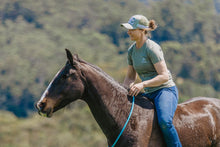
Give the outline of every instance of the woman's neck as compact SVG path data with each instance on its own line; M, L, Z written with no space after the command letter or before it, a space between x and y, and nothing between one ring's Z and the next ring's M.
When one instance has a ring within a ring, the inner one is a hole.
M136 40L136 48L139 49L143 46L147 39L147 36L144 36L142 37L138 40Z

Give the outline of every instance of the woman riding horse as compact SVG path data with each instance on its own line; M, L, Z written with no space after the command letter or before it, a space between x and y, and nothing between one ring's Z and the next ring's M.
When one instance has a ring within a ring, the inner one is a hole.
M149 31L153 31L157 27L154 20L149 21L145 16L141 15L133 15L128 22L121 25L127 29L131 40L135 41L128 50L128 64L129 64L126 77L125 76L124 84L131 87L129 93L132 96L136 96L143 88L145 91L145 96L151 99L154 103L156 109L159 125L162 131L165 140L168 147L182 147L177 132L173 124L173 117L177 107L178 101L178 92L174 82L173 82L171 74L168 70L166 65L161 47L153 41L148 38ZM142 82L135 84L136 76L137 72L142 81Z
M125 88L96 66L79 59L75 54L73 57L70 51L66 50L68 60L65 65L56 75L49 85L36 105L40 115L51 117L53 113L70 103L78 99L85 101L88 105L95 119L101 128L107 139L109 146L112 146L125 123L129 114L131 107L132 97L128 96L128 92ZM193 98L193 99L178 105L176 112L174 116L173 123L179 135L183 147L220 147L220 100L212 98ZM133 112L130 120L128 124L116 145L116 147L164 147L165 143L155 117L154 105L149 100L142 96L139 95L135 97L135 102Z

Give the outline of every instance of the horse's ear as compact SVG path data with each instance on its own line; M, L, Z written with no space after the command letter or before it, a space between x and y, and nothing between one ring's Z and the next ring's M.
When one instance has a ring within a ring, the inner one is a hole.
M67 58L71 65L74 65L74 62L72 53L67 49L65 49L66 51Z

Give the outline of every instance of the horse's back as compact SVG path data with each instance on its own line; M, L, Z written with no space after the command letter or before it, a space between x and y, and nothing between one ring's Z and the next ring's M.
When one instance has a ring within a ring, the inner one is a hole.
M199 146L220 146L220 100L218 99L213 98L197 97L198 98L193 98L189 100L178 105L174 118L174 124L178 132L181 142L182 142L183 146L195 146L195 142Z
M174 118L173 122L175 127L178 132L179 137L183 147L193 147L198 146L203 147L207 146L220 147L220 99L199 97L197 98L193 98L185 102L178 105ZM147 99L138 95L135 100L135 107L133 116L130 121L131 126L135 124L134 121L138 124L134 127L137 133L137 138L139 144L136 146L147 146L151 147L158 146L165 146L165 143L158 125L155 111L153 103Z

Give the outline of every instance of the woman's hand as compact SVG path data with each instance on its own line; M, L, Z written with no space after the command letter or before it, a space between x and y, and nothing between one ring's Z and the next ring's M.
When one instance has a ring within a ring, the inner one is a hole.
M137 96L142 89L144 88L144 84L141 82L142 83L135 84L132 86L129 92L129 95L132 96Z

